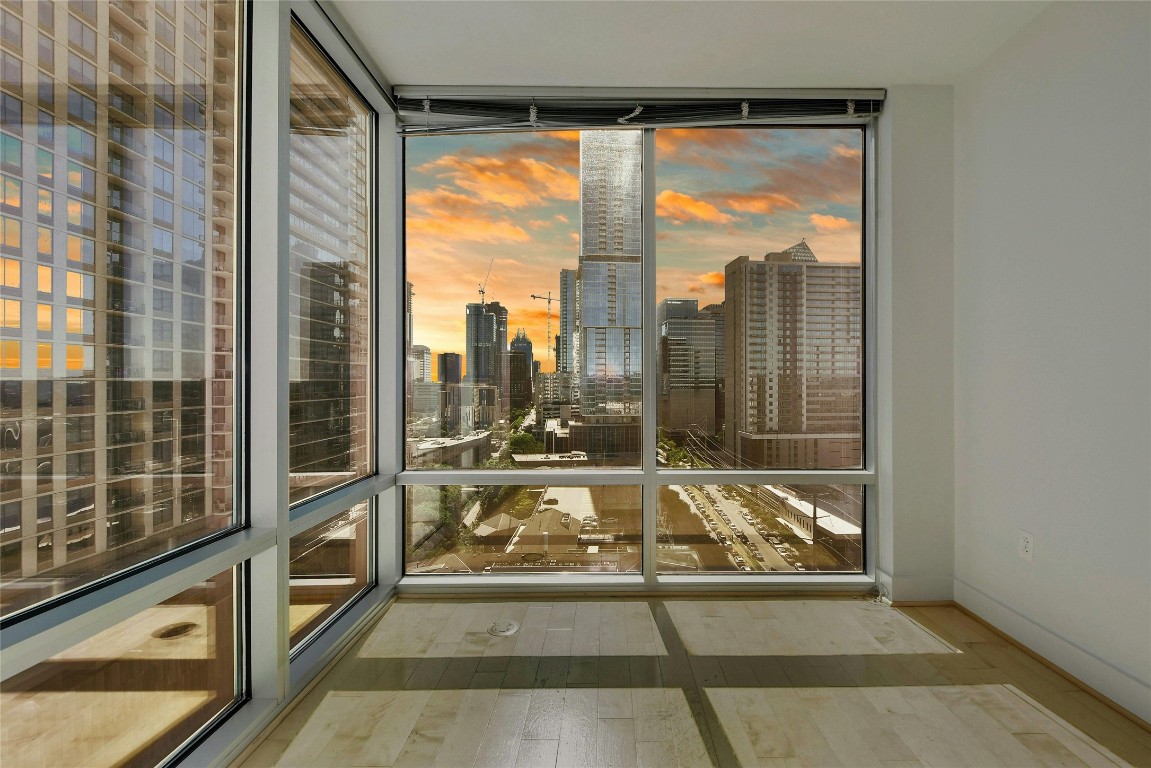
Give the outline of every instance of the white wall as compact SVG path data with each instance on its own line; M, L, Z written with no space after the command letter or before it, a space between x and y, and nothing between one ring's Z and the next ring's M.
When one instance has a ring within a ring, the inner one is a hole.
M955 90L956 243L955 258L955 593L958 601L1140 716L1151 721L1151 223L1151 3L1054 3ZM1033 562L1018 557L1019 528L1035 534Z
M953 388L953 325L952 321L954 192L952 87L948 86L890 86L877 130L878 153L876 215L878 228L877 311L878 470L880 475L878 575L896 601L948 600L953 596L954 521Z

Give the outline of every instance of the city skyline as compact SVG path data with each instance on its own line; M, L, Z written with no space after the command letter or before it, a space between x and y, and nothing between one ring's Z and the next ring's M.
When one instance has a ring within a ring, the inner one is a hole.
M510 325L523 328L536 347L542 373L556 370L555 338L561 319L557 302L551 307L551 356L547 352L548 307L530 294L561 294L561 270L576 268L580 252L579 167L579 131L469 136L412 137L407 143L406 179L407 275L415 294L411 326L415 343L429 347L433 356L445 352L465 353L463 305L476 302L489 264L493 267L485 285L486 297L507 307ZM806 239L824 262L859 262L862 173L862 133L856 129L713 129L697 130L663 129L656 132L657 194L657 300L673 297L697 298L701 307L723 301L723 264L741 255L759 258L766 252Z

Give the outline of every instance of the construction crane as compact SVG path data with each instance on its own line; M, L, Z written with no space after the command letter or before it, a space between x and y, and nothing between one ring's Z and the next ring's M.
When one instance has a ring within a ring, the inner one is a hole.
M481 299L480 303L482 309L484 305L485 301L486 287L494 261L494 256L490 261L483 283L478 285L478 290Z
M551 319L551 306L553 301L559 301L559 297L553 298L550 290L545 297L544 295L531 294L531 298L547 301L547 339L548 359L552 362L552 343L553 339L550 331Z

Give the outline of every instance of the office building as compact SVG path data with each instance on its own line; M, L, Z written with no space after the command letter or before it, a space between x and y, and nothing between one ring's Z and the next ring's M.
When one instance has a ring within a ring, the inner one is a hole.
M697 300L669 298L658 303L656 320L659 330L659 412L658 421L660 428L677 437L692 434L699 438L711 438L716 432L715 412L716 386L716 333L714 320L699 311Z
M410 349L412 363L412 367L411 371L413 380L417 382L428 382L432 381L432 357L430 348L423 345L412 345Z
M783 468L831 467L858 468L862 460L862 347L861 343L862 273L859 264L818 263L805 241L783 251L767 253L761 262L742 255L725 267L725 297L726 415L725 448L739 466Z
M532 342L521 327L517 332L510 344L509 358L509 401L510 409L515 410L530 409L533 404L533 370L537 363L534 359L532 349Z
M437 354L437 378L441 383L450 384L457 384L461 382L461 356L457 353L448 352Z

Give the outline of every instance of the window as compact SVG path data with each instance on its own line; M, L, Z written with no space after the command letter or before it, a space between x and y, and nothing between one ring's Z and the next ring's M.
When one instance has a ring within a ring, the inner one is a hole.
M371 580L369 558L369 504L362 503L291 538L289 596L294 618L290 630L291 645L297 646L334 616L369 585Z
M54 44L52 39L47 35L41 33L38 37L38 66L49 72L54 72Z
M71 49L82 51L91 58L95 58L96 52L96 31L75 16L69 16L68 24L69 36L69 45Z
M290 77L293 96L289 150L291 194L307 207L291 210L289 229L289 266L293 332L289 339L290 496L294 503L362 476L372 471L370 377L371 326L369 229L368 221L371 205L370 143L375 115L297 25L292 30Z
M406 478L405 563L406 573L564 571L620 574L643 570L640 489L623 483L597 488L594 478L644 467L645 396L654 398L654 464L641 474L655 485L654 572L665 575L860 572L863 562L864 487L835 481L836 472L863 468L863 132L859 127L741 127L411 135L405 141L406 468L436 471L437 482L451 483L453 470L522 471L524 485L418 485L418 471ZM579 488L526 483L539 470L578 470ZM797 485L771 473L799 469L827 473L816 482ZM714 472L735 469L757 474L742 485L724 484ZM650 153L653 209L644 210L645 141ZM644 308L644 264L653 262L654 304ZM645 251L645 216L654 246Z
M17 53L21 52L22 44L22 21L19 17L5 9L0 9L0 42L4 47Z
M17 743L22 745L22 760L48 765L62 763L58 750L82 741L111 763L134 762L151 765L159 762L237 698L235 655L238 643L234 612L238 576L230 569L76 645L21 674L4 680L4 695L18 695L38 703L36 717L6 716L5 763L14 757ZM87 523L67 527L63 544L74 554L95 550L94 525ZM187 694L193 687L197 694L185 709L157 708L156 702ZM112 518L108 539L126 538L119 528L131 525L131 515L117 515ZM164 674L149 670L146 660L171 659ZM63 739L58 731L60 722L73 722L76 730ZM142 726L123 730L120 717L129 717Z
M0 76L5 85L23 83L22 61L13 54L6 51L0 51Z
M184 62L175 45L175 27L142 1L120 0L113 5L91 2L24 4L25 16L40 24L34 40L22 41L22 20L2 8L4 41L30 45L3 46L4 82L29 82L34 70L43 88L22 88L28 104L5 90L0 162L3 168L4 317L23 311L24 323L5 329L5 378L24 361L26 385L47 396L43 403L25 395L21 416L69 421L54 443L49 429L35 461L36 482L24 483L18 497L33 505L64 505L63 485L84 481L89 487L88 520L73 514L68 530L22 532L17 569L6 569L0 583L0 615L6 618L44 601L67 600L73 591L239 524L233 501L233 343L213 345L216 336L203 327L185 329L175 341L189 345L185 357L173 356L173 265L150 272L151 246L161 255L174 256L176 233L144 221L150 209L175 227L175 137L160 139L157 133L174 129L174 117L149 95L160 65L171 76ZM176 452L185 485L172 509L179 522L154 533L142 513L125 509L117 499L158 499L171 479L157 480L147 467L153 394L151 334L153 323L161 323L160 343L166 345L165 384L194 411L219 413L219 418L183 417L188 433ZM243 61L242 5L214 1L188 29L214 29L219 53L210 77L234 76L235 61ZM223 233L218 247L231 251L236 224L235 200L213 200L210 223ZM238 143L204 143L200 164L231 177ZM201 295L201 318L210 313L214 330L230 339L236 311L231 302L211 304ZM243 90L214 93L213 103L224 117L206 111L204 128L232 119ZM145 63L155 45L146 42L149 28L167 33L166 59ZM221 263L212 276L232 286L235 258ZM37 141L26 149L17 134L35 122ZM27 227L34 227L36 250L20 281L19 259L27 258L33 245ZM183 3L172 5L172 20L184 24ZM66 262L54 261L54 245L67 253ZM117 429L106 434L102 425L114 416ZM207 210L197 220L201 231L209 226ZM135 87L118 90L117 75ZM25 160L36 165L34 176L24 169ZM9 281L8 254L16 265ZM41 547L40 534L55 546Z

